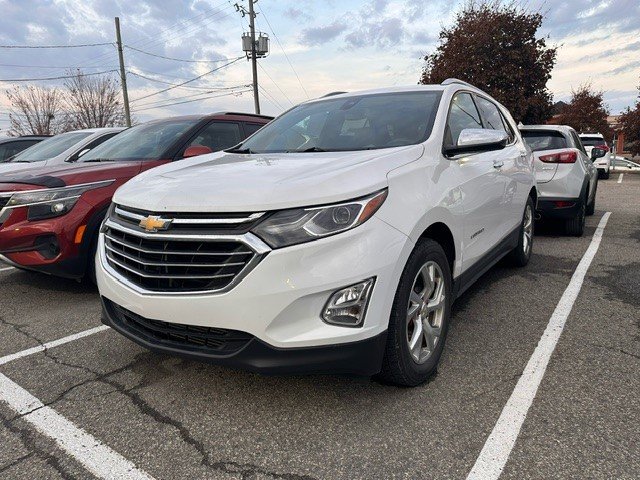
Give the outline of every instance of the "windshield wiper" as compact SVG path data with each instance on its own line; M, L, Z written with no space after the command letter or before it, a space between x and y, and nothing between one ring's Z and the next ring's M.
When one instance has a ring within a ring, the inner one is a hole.
M106 162L113 161L113 160L105 158L95 158L97 159L80 160L80 163L89 163L102 162Z
M230 148L232 149L225 150L225 152L230 153L246 154L250 154L253 153L251 149L249 148Z
M327 150L315 146L302 150L288 150L285 152L290 153L297 153L316 152L327 152Z

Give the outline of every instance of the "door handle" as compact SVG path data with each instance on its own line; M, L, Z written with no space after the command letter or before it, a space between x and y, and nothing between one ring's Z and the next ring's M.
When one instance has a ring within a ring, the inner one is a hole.
M502 160L494 160L493 163L493 167L496 168L500 168L504 166L504 161Z

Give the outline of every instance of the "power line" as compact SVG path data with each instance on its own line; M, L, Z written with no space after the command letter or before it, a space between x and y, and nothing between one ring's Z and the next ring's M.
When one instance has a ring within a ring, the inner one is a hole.
M168 100L180 100L185 98L189 98L196 97L208 94L225 91L230 91L242 88L247 88L251 86L249 83L244 85L240 85L229 87L211 88L206 91L183 96L173 97L171 99L167 99L155 101L150 102L137 105L139 107L146 106L150 106L154 104L166 102Z
M77 73L76 75L71 75L52 77L27 78L15 79L0 79L0 82L13 82L13 83L17 82L40 81L45 81L65 79L73 78L77 77ZM115 70L110 70L98 72L90 73L82 73L82 76L90 76L101 75L116 72L118 71L114 69Z
M228 66L244 58L244 55L235 59L221 66L215 68L198 76L184 82L166 88L158 91L138 98L131 101L132 103L149 97L157 95L192 82L212 73Z
M280 41L264 12L264 10L260 9L260 13L261 13L278 44L284 55L291 68L304 92L308 99L310 98L298 74L289 58Z
M51 69L56 69L60 70L64 69L68 69L97 68L117 68L117 66L107 66L105 65L89 67L77 66L61 66L39 65L30 65L8 64L0 64L0 67L28 68Z
M240 91L232 92L223 94L210 96L196 99L170 103L162 105L160 105L138 109L136 107L136 112L171 106L176 105L189 103L197 101L205 100L213 98L217 98L232 95L241 95L244 93L251 91L251 89L247 89Z
M140 78L162 84L167 85L173 86L177 88L187 89L192 90L209 90L212 88L210 87L184 86L178 84L157 79L150 77L128 70L127 73ZM147 72L152 74L161 75L155 72Z
M273 79L266 70L261 66L263 65L258 64L258 65L265 74L271 81L292 106L294 106L295 105L286 94L279 85L278 83L273 80Z
M5 49L50 49L69 48L92 47L98 46L113 45L110 41L105 43L80 44L72 45L0 45L0 48Z
M197 63L195 64L204 63L216 63L231 60L230 58L224 58L213 60L191 60L174 58L148 52L128 45L124 45L125 48L144 54L150 56L163 59L180 62L191 63Z
M285 110L284 109L280 103L261 85L258 86L260 90L267 99L268 100L275 106L281 110Z

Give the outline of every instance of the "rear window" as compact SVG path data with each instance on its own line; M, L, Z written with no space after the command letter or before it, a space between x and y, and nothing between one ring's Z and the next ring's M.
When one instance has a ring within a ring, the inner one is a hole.
M580 136L581 140L584 146L588 146L591 147L605 144L603 137L593 136Z
M521 132L523 137L532 150L533 151L553 150L557 149L568 148L568 142L562 133L556 131L538 130L525 130Z

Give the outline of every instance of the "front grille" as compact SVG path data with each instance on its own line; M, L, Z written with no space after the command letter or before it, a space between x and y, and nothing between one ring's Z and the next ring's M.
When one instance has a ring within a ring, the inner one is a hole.
M265 212L251 213L218 213L214 214L204 213L164 212L160 214L153 212L116 205L113 216L120 222L131 227L138 227L141 220L151 216L160 216L171 220L171 230L186 233L203 234L201 233L240 234L248 232L263 216Z
M2 213L2 210L6 205L9 201L12 195L4 195L0 194L0 213ZM1 226L8 216L8 212L4 212L0 217L0 226Z
M147 292L177 293L208 292L228 289L243 276L260 260L264 251L258 251L243 239L246 235L211 235L201 232L195 233L183 230L175 231L173 222L169 231L148 233L138 226L123 220L114 212L107 221L104 228L105 249L104 254L108 265L122 277L135 286ZM163 218L173 218L163 213Z
M156 345L174 348L184 351L203 352L221 355L229 355L239 351L254 337L248 333L232 330L217 328L180 324L148 319L127 310L109 301L104 299L112 321L121 328L129 332L136 337Z

